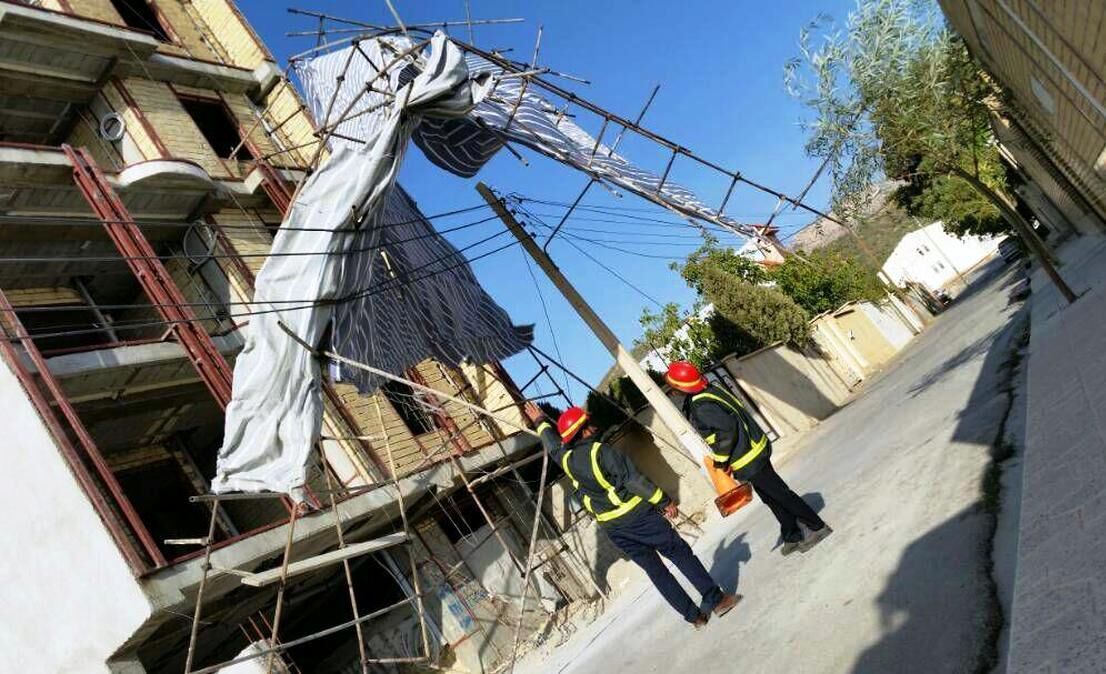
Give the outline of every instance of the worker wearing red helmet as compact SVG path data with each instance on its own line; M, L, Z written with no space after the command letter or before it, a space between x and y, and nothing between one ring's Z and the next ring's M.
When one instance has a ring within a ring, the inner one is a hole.
M669 366L665 379L673 388L686 394L682 410L711 450L711 457L718 468L728 470L736 480L749 482L762 501L769 507L780 524L783 543L781 554L788 555L796 551L805 552L829 535L832 531L811 507L785 483L771 465L771 441L738 398L721 387L709 384L694 365L685 361L676 361ZM806 534L800 524L809 529Z
M528 402L527 414L536 425L544 448L569 478L579 501L597 520L612 542L643 569L666 601L697 629L707 623L711 611L716 615L724 615L736 605L740 596L723 592L691 549L665 518L674 519L678 516L677 504L642 474L628 457L597 439L595 429L583 408L571 407L559 417L556 431L536 406ZM701 594L708 612L704 613L683 589L661 560L661 555L670 560Z

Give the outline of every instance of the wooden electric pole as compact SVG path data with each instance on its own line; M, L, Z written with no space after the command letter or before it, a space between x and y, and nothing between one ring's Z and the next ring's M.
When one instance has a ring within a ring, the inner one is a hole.
M664 392L647 373L561 272L552 260L524 229L489 188L482 182L477 185L478 191L538 265L602 343L614 357L617 363L635 384L656 412L656 418L676 439L684 449L702 467L704 457L708 456L708 448L700 436ZM647 425L648 430L655 433L657 429L655 421Z

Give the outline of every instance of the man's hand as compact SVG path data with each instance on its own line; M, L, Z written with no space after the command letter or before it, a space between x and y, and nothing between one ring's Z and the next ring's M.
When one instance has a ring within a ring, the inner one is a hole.
M679 515L678 507L675 501L671 501L663 508L663 515L668 519L674 521L678 519Z
M523 407L523 411L525 415L535 427L543 421L547 417L536 404L528 400Z

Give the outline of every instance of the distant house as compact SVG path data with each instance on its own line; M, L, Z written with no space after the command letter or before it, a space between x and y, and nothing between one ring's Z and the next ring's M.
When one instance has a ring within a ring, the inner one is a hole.
M759 236L748 238L736 253L766 267L774 267L784 263L784 247L777 237L778 228L768 225L753 225Z
M974 268L996 254L999 242L1006 237L986 237L968 236L958 238L945 232L942 222L938 221L908 233L898 243L882 267L883 274L897 286L904 287L911 282L920 284L932 293L958 282L960 275Z

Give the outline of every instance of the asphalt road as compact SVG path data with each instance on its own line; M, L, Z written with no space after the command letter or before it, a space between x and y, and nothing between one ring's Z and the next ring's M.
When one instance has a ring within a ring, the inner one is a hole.
M725 520L713 522L695 548L717 579L746 597L735 611L694 632L668 608L644 578L613 603L609 611L551 652L535 651L520 662L516 672L612 673L853 672L865 674L974 672L986 661L988 625L995 617L988 575L987 541L993 526L979 506L982 476L989 461L988 452L1009 405L1000 388L1021 308L1008 300L1016 275L994 264L977 276L965 294L865 387L853 401L813 431L776 467L796 492L804 495L836 530L832 536L808 554L782 557L777 549L778 525L759 500Z

